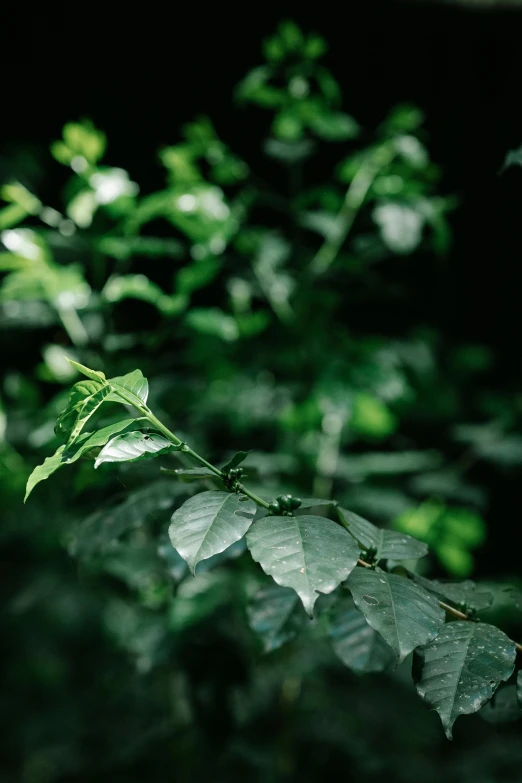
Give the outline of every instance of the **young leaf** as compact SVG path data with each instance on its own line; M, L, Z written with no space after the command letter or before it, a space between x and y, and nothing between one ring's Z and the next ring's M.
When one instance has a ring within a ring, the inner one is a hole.
M59 468L64 465L73 463L92 449L104 446L112 436L124 430L128 431L143 425L147 419L140 418L136 419L126 419L101 429L94 433L83 433L69 446L61 445L55 454L47 458L42 465L36 467L28 478L24 503L33 489L38 483L48 478Z
M118 435L110 440L101 451L96 459L94 467L97 468L100 464L108 462L133 462L153 456L158 456L167 452L172 448L173 444L159 433L153 432L149 433L137 431Z
M148 396L148 382L139 368L125 375L106 380L112 390L108 400L119 402L125 402L133 399L132 404L135 404L139 408L146 404ZM124 392L124 399L120 396L119 392Z
M161 480L130 493L125 501L115 506L98 510L84 519L76 528L69 540L69 552L74 556L88 558L109 552L123 535L142 526L150 518L154 521L161 521L168 516L180 494L184 491L181 486L167 480Z
M64 464L63 455L65 448L65 443L58 448L55 454L45 459L43 463L35 468L30 475L27 481L24 504L36 485L42 481L48 478L60 467Z
M268 653L280 647L285 643L295 638L304 627L306 622L306 616L303 612L298 596L295 591L289 588L282 588L277 585L273 585L259 591L253 598L247 608L247 614L250 627L262 640L264 651Z
M72 387L67 405L58 418L55 427L55 431L57 435L67 436L70 443L77 437L87 420L110 394L110 387L101 380L81 380Z
M335 607L329 620L329 634L334 652L347 667L358 673L378 672L383 671L393 665L396 661L396 656L393 650L384 640L380 633L376 632L368 623L363 614L355 608L353 601L349 596L344 596Z
M351 590L356 607L363 613L371 627L379 632L396 653L401 661L415 648L432 640L438 633L444 622L445 616L436 599L419 586L401 576L384 572L361 568L356 568L347 580L347 587Z
M256 510L256 504L244 496L218 491L207 491L198 494L188 500L173 514L169 531L169 535L173 546L185 560L194 574L198 562L223 551L232 544L242 538L252 523Z
M338 512L342 522L348 530L364 549L372 551L376 562L383 559L402 560L415 559L425 556L428 552L428 548L425 543L419 541L407 535L393 531L379 528L356 514L352 512L339 507Z
M439 714L447 737L452 739L452 727L458 715L476 712L493 694L501 681L507 680L513 672L516 653L515 645L502 631L488 624L457 621L446 624L434 641L416 651L413 670L418 693Z
M68 362L80 372L88 378L95 381L100 381L105 382L106 380L105 376L103 372L95 371L81 364L66 357Z
M522 717L522 713L519 706L517 696L516 686L512 684L498 687L491 700L486 703L479 713L483 719L492 724L502 724L514 722L518 720Z
M352 537L338 525L327 518L303 515L298 517L280 516L268 516L258 521L249 532L246 540L253 558L279 585L293 588L300 597L307 612L312 617L314 604L320 593L330 593L344 580L356 565L360 550Z
M227 472L230 470L235 468L245 460L250 452L251 451L240 451L234 455L234 456L222 469L223 472Z

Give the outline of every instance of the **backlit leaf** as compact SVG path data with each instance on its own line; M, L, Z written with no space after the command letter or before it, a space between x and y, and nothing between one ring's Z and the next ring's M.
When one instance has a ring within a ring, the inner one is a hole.
M55 454L47 458L42 465L36 467L28 479L25 498L24 502L37 484L46 479L62 466L67 464L71 464L93 449L103 447L112 436L124 430L128 431L145 424L146 419L126 419L101 429L94 433L83 433L69 446L64 445L59 447Z
M150 457L158 456L167 453L174 445L163 436L155 432L141 432L137 431L118 435L109 441L99 454L95 462L96 469L100 464L110 462L133 462Z
M142 407L147 402L148 394L148 382L139 368L125 375L109 379L107 382L113 390L108 400L122 402L122 398L119 393L123 392L124 398L132 404L136 403L138 407Z

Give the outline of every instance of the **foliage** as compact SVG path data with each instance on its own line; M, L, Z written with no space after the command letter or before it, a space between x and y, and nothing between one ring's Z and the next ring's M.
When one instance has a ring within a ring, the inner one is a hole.
M397 781L440 780L438 735L412 698L411 676L396 662L414 650L417 689L439 711L448 734L455 715L477 708L487 721L513 720L521 672L511 674L513 646L495 624L513 636L521 632L516 593L503 594L504 583L478 587L468 580L486 537L488 513L486 470L496 477L517 469L522 460L519 396L489 384L494 358L485 346L451 343L424 310L417 270L437 270L451 246L449 215L457 202L440 192L440 172L428 152L421 110L412 106L396 106L374 130L364 130L344 109L338 84L323 62L327 43L287 22L265 44L265 63L248 74L237 88L237 123L253 116L264 158L246 162L221 140L209 118L198 118L159 154L165 185L151 192L117 164L109 139L89 121L68 122L52 148L48 183L67 175L62 197L22 175L0 189L0 324L8 337L0 410L0 486L4 503L2 534L12 586L7 597L6 696L16 705L5 730L9 778L44 783L160 779L174 765L178 779L318 779L326 770L323 749L365 779L376 779L401 754L411 757L418 726L427 760L395 773ZM441 703L425 683L445 634L458 634L463 654L447 674L455 688L453 703ZM457 723L460 738L491 737L487 723ZM497 648L483 662L478 643ZM360 689L358 675L375 672ZM510 753L522 763L516 739ZM483 773L478 760L469 779ZM405 714L399 727L396 704Z
M394 653L398 663L415 650L417 690L424 700L439 712L447 735L451 740L453 723L459 715L477 711L493 696L500 682L508 680L514 672L517 645L491 624L476 623L433 596L441 588L424 578L424 587L406 574L389 573L378 566L383 561L408 560L428 553L412 538L375 528L371 523L344 509L339 509L339 524L325 517L299 514L301 500L285 494L269 502L255 495L241 481L243 470L236 467L248 457L248 452L239 452L220 471L162 425L146 404L148 384L138 369L122 378L106 379L104 375L76 364L93 381L75 383L67 407L58 422L72 409L77 417L68 440L69 447L78 439L87 420L84 410L93 398L131 403L147 424L156 425L166 436L146 430L114 435L101 450L94 467L103 461L130 462L168 452L169 448L189 454L219 478L228 491L203 491L192 496L174 512L169 530L171 543L195 575L196 564L226 551L245 536L252 558L283 588L293 588L311 618L319 593L330 594L343 583L351 593L354 605ZM336 624L342 626L342 644L334 634L338 654L346 665L365 671L362 654L370 672L394 661L380 644L377 663L374 658L375 637L363 632L368 650L361 652L361 626L352 623L353 609L347 609L348 618L337 608ZM295 605L287 595L270 591L257 600L257 609L250 617L265 639L265 648L272 649L293 635L293 629L284 630L294 613ZM463 583L460 596L458 583L442 594L449 600L474 609L476 605L468 600L468 583ZM445 624L445 610L468 621ZM267 515L254 522L256 502ZM362 544L370 563L360 559ZM307 506L320 505L320 500L308 499ZM123 448L122 438L134 438ZM141 436L149 445L134 441ZM42 465L34 470L40 475ZM36 480L29 478L30 488Z

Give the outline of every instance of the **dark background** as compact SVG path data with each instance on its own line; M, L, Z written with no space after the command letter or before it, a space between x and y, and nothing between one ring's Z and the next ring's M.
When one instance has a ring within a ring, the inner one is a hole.
M233 110L231 91L246 71L261 62L260 43L286 15L304 28L324 35L331 47L326 62L343 87L345 109L370 131L397 102L412 101L425 110L431 155L445 170L441 191L457 193L462 204L453 217L455 240L452 256L431 282L419 307L436 317L445 332L489 343L498 355L504 380L519 376L518 333L520 231L518 222L522 173L514 168L498 176L507 151L522 143L522 124L519 113L522 66L522 10L504 9L487 10L436 3L420 4L366 0L343 4L341 8L322 4L273 6L241 4L232 9L213 4L170 7L151 1L137 13L98 2L90 3L82 11L58 4L34 11L17 8L4 57L4 120L1 125L2 148L11 152L30 143L45 153L49 143L59 137L63 122L85 116L105 130L110 142L108 161L128 169L145 190L161 184L161 171L150 166L159 146L176 141L180 124L202 113L211 115L218 131L238 153L263 166L257 132L258 115ZM45 183L46 188L57 193L61 182Z

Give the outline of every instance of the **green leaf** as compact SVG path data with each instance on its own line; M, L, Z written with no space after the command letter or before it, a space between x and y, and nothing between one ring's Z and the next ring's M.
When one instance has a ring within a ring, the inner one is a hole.
M103 372L96 371L89 368L73 360L66 357L68 362L80 372L88 378L94 381L98 381L105 382L106 380L105 376Z
M55 427L56 434L67 436L68 443L72 443L80 433L87 421L110 395L111 390L108 384L100 380L88 380L76 383L71 390L68 405L58 418Z
M359 134L360 130L359 126L355 119L349 115L341 112L326 112L321 108L320 110L312 113L306 119L309 128L314 132L322 139L328 141L342 141L356 138Z
M250 451L240 451L235 454L229 462L228 461L224 467L223 465L222 471L226 473L230 470L235 468L243 462L249 455Z
M295 591L289 588L283 588L273 585L258 591L247 607L247 614L250 627L260 638L263 644L264 651L268 653L280 647L285 643L295 638L305 626L306 616L303 612L299 598Z
M359 550L353 538L336 523L323 517L311 516L290 517L286 516L267 516L256 523L249 532L246 540L253 558L279 585L293 588L299 596L310 617L319 593L330 593L345 579L356 565L359 554Z
M158 456L167 452L173 447L172 442L168 440L163 436L155 432L143 432L137 431L119 435L108 442L96 459L94 467L97 468L100 464L110 462L133 462L150 457Z
M126 419L101 429L94 433L83 433L69 446L61 445L55 454L45 460L43 464L35 468L28 479L24 503L37 484L46 479L62 466L73 463L92 450L104 446L112 436L124 430L128 431L144 425L148 421L143 418Z
M63 455L65 448L65 443L58 448L55 454L45 459L42 465L37 466L30 475L27 482L24 503L26 502L30 494L36 485L42 481L48 478L60 467L64 464Z
M480 716L489 723L496 725L515 722L521 718L522 716L517 697L517 690L515 684L509 684L498 688L490 701L488 701L480 711Z
M232 342L239 338L239 332L235 318L218 308L193 308L187 315L185 321L191 329L199 333L217 337L227 342Z
M516 687L517 697L520 709L522 710L522 670L518 672L517 676Z
M416 573L410 572L411 578L425 589L443 599L447 600L463 609L480 612L490 607L493 602L493 595L488 591L477 590L476 584L472 580L467 580L460 582L443 582L436 580L430 580L423 577Z
M111 386L112 392L108 398L110 401L123 402L128 402L134 398L132 402L136 407L141 408L147 402L148 394L148 382L139 368L126 375L108 379L107 383ZM120 395L121 391L124 395L124 400Z
M194 574L198 562L223 551L235 542L242 538L252 523L256 510L256 504L244 496L218 491L205 491L187 500L173 515L169 529L169 534L172 544L188 564Z
M434 641L418 650L415 654L413 672L418 692L431 708L439 713L447 738L452 739L452 727L458 715L474 713L490 699L501 681L507 680L513 672L516 653L515 645L502 631L488 624L457 621L446 624Z
M334 609L329 619L329 634L334 652L347 667L356 672L363 673L384 671L396 662L396 656L393 650L384 640L380 633L376 632L368 623L363 614L356 609L351 598L343 596Z
M356 606L363 613L371 627L382 635L385 640L397 654L401 662L414 648L432 640L438 633L444 622L445 616L444 611L440 608L437 600L422 588L404 577L370 569L358 568L352 572L347 582L347 586L351 592Z
M184 488L168 480L160 480L129 494L125 501L115 506L98 510L84 519L76 528L69 540L69 551L73 556L88 558L109 552L122 536L141 527L150 519L156 524L167 517Z
M383 559L401 560L416 559L424 556L429 552L426 544L404 534L389 530L378 528L363 518L352 512L339 507L338 512L341 520L348 530L364 549L371 552L376 562Z

